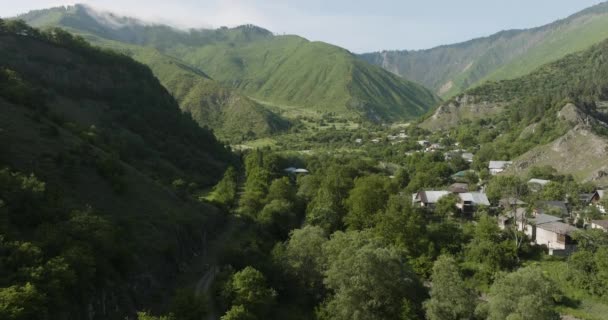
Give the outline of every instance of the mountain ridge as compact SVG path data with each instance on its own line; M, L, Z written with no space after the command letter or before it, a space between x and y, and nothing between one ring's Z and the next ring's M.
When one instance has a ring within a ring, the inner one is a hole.
M358 118L379 122L410 120L424 113L440 100L424 87L402 79L380 68L363 63L354 55L345 49L321 42L312 42L298 36L275 36L270 31L256 26L246 25L233 28L177 30L171 27L154 25L150 26L132 25L116 29L105 27L89 14L86 7L77 5L72 7L48 9L18 16L36 27L58 26L83 35L93 35L104 39L158 50L164 54L178 59L208 75L225 87L233 88L243 95L278 105L297 106L320 113L336 113L351 119ZM388 83L392 85L381 88L378 83Z
M543 64L559 59L567 54L582 50L608 37L608 3L604 2L543 26L525 29L504 30L489 36L477 38L455 44L438 46L433 48L420 50L397 50L374 52L359 55L366 61L381 66L390 71L434 89L436 93L444 97L450 97L487 80L509 79L524 75L529 71Z

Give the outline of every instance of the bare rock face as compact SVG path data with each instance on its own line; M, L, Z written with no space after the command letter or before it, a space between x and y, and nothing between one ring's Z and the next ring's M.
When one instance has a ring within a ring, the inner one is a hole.
M585 125L588 121L589 117L576 106L571 103L567 103L558 113L558 119L565 121L575 126L578 125Z
M502 112L507 103L499 102L490 102L482 100L475 96L463 94L438 107L432 116L423 123L422 126L429 129L444 129L456 126L461 120L468 119L475 119L491 117Z

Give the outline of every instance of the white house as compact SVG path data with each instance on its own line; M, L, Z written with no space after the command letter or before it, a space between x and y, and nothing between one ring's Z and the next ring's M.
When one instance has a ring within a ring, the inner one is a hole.
M562 218L546 214L535 212L532 217L527 217L527 210L524 208L516 208L516 214L509 213L500 217L498 221L500 228L504 230L515 221L517 230L523 232L530 238L532 242L538 245L543 245L547 247L550 255L568 255L576 249L576 244L572 237L572 233L579 229L569 224L563 222Z
M608 232L608 220L593 220L591 223L591 228L594 229L598 229Z
M489 170L492 175L495 175L501 173L513 163L512 161L490 161L489 164Z
M535 243L539 245L545 245L549 250L549 255L566 255L572 252L576 249L576 244L571 237L572 233L578 230L577 228L561 221L556 221L536 225L535 239Z
M461 157L467 162L470 163L474 162L473 161L474 156L473 153L462 153Z

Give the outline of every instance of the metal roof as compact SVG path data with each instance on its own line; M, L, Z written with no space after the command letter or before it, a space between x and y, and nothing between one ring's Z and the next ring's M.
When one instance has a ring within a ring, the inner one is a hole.
M512 161L490 161L489 164L489 168L492 169L503 169L512 164Z
M579 229L575 227L568 224L561 222L557 221L555 222L551 222L539 225L537 225L537 228L549 231L557 234L564 235L569 235L576 231L580 230Z

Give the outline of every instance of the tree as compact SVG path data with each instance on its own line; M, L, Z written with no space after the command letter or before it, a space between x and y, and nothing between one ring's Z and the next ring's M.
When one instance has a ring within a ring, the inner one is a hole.
M434 210L435 214L441 217L449 217L456 214L459 211L456 205L458 202L457 196L451 194L446 196L442 197L438 200Z
M288 235L289 231L296 227L298 223L293 204L285 200L273 200L265 206L258 215L258 221L277 237L283 239Z
M579 249L568 258L568 265L570 270L569 274L573 285L577 287L585 290L591 294L598 296L603 296L608 295L608 234L600 230L595 229L586 231L578 231L572 236L579 243Z
M325 257L323 254L323 246L328 240L323 229L317 226L306 226L301 229L297 229L291 232L290 238L284 245L284 250L281 255L275 258L285 269L287 273L291 275L300 282L303 287L307 289L311 293L317 293L322 291L323 287L323 269L325 265Z
M509 213L516 221L521 221L521 224L526 225L528 217L524 214L518 217L517 211L518 206L515 200L520 200L529 193L528 185L516 176L498 176L491 180L488 187L487 193L492 202L496 203L499 199L504 199L508 201L504 202L505 207L505 211ZM527 239L524 233L518 230L518 223L514 223L508 230L513 239L513 242L517 253Z
M527 267L501 277L492 285L489 296L488 313L487 320L495 320L514 319L529 320L544 319L548 320L555 319L560 319L559 315L554 309L556 300L560 299L560 294L554 283L549 279L545 275L539 267Z
M391 246L386 246L368 232L336 232L323 248L328 261L324 283L333 293L320 310L318 315L322 319L333 319L337 320L348 319L398 319L403 316L403 311L407 310L406 316L415 317L421 309L421 302L424 298L425 292L417 277L408 264L402 252Z
M266 203L269 203L274 200L281 200L290 202L295 204L296 198L296 190L292 185L287 177L283 177L278 179L273 180L268 190L268 193L266 199Z
M465 266L474 271L478 281L485 283L490 283L497 271L504 270L509 270L517 265L517 257L515 248L510 241L504 239L497 224L495 219L486 215L482 215L475 228L474 237L471 242L467 245L465 253Z
M208 313L208 303L204 297L200 297L192 290L183 289L177 291L171 302L171 309L172 313L176 319L185 320L196 320L204 318Z
M239 203L240 209L243 213L254 217L263 207L265 198L268 191L268 185L270 177L270 172L262 168L254 167L251 172L248 172L243 195L242 196Z
M413 208L409 199L402 196L391 196L388 202L386 211L374 228L375 234L386 239L399 248L403 249L409 257L415 259L425 253L428 248L429 242L426 227L426 220L421 211Z
M224 174L222 180L214 187L213 194L213 199L218 202L226 206L231 207L234 203L236 199L237 187L237 172L233 167L229 167Z
M266 316L275 302L276 294L275 290L269 287L263 274L252 267L247 267L242 270L234 274L231 279L226 285L226 289L232 297L232 305L236 306L240 305L257 316L262 318Z
M258 319L258 318L247 310L244 306L240 305L235 305L224 314L220 319L223 320L254 320Z
M453 257L443 255L439 257L437 261L434 263L432 277L432 286L430 292L430 299L425 302L424 306L428 320L451 320L472 319L475 311L476 301L476 296L470 289L466 288L465 284L459 272L458 266Z
M388 194L385 189L387 184L386 178L376 175L371 175L355 179L355 187L350 191L349 196L346 201L346 205L348 212L344 219L347 227L353 230L359 230L372 227L376 221L376 216L384 210L388 198Z

